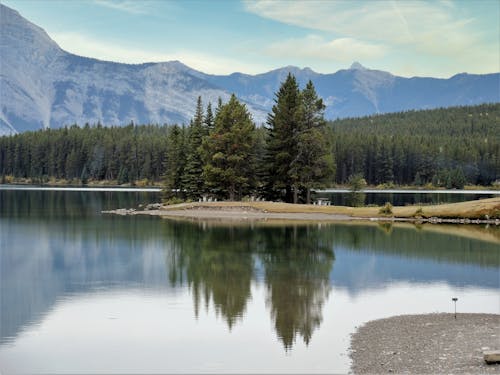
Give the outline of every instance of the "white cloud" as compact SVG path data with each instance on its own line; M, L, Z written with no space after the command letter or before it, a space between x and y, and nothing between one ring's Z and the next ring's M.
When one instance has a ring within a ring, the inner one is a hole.
M379 44L371 44L351 38L340 38L332 40L328 40L316 35L310 35L303 38L297 38L289 39L272 44L266 47L264 52L268 55L283 58L296 58L329 61L345 63L349 63L355 60L367 61L383 57L387 48Z
M113 9L132 14L148 14L149 10L147 6L148 3L144 1L116 0L94 0L94 4L104 7Z
M245 63L228 58L200 53L187 50L181 50L171 53L165 53L143 49L132 48L114 43L95 39L85 35L77 33L54 33L50 35L59 45L63 49L67 51L81 56L85 56L103 60L132 64L137 64L149 62L163 62L167 61L178 60L192 68L200 71L212 74L226 74L238 71L248 73L262 73L263 67L257 64Z
M359 2L310 0L306 1L260 0L245 1L246 10L260 16L288 24L315 30L332 32L341 37L355 39L369 43L377 42L385 44L404 46L413 46L418 51L432 55L445 56L451 56L460 53L465 49L480 45L482 36L473 32L470 26L475 20L460 16L454 11L449 2L397 1L377 1ZM489 47L498 49L498 40L496 45ZM482 44L480 48L486 47Z

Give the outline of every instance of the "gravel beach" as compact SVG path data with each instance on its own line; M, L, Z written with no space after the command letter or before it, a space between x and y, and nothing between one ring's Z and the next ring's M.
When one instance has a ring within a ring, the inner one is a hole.
M500 373L500 364L487 365L483 359L482 350L500 350L500 315L492 314L457 314L456 321L453 314L427 314L425 315L406 315L371 321L362 326L352 335L351 348L352 367L351 372L357 374L407 373L416 374L460 374L464 373L479 374Z
M356 219L347 215L316 213L281 213L265 212L245 207L246 208L225 208L221 209L211 208L197 209L175 210L155 210L139 211L123 209L119 209L110 211L103 211L103 213L109 213L121 215L144 215L157 216L167 218L181 218L201 220L248 221L284 220L305 221L320 221L324 222L331 221L350 221Z

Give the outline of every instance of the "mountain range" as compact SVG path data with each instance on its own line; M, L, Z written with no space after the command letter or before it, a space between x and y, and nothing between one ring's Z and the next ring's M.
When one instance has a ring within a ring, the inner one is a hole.
M211 75L193 69L177 61L137 64L123 64L74 55L61 49L43 29L23 18L17 11L0 4L0 135L11 134L45 128L56 128L76 123L80 125L100 123L107 125L125 125L129 123L188 123L194 113L197 97L201 96L204 102L216 103L219 97L225 102L233 92L246 104L257 124L263 124L273 104L274 94L289 72L295 75L302 88L309 79L313 81L317 91L326 104L325 117L331 119L400 111L485 103L500 102L500 73L478 75L462 73L446 79L416 77L410 78L399 77L383 71L368 69L357 63L346 69L330 74L320 74L308 68L302 69L290 66L255 75L236 73L228 75Z

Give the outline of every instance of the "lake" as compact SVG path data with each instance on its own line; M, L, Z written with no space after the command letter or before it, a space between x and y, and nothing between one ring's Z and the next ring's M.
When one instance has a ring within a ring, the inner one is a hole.
M211 222L187 222L166 220L154 217L100 215L100 211L158 201L158 192L0 190L0 312L0 372L5 373L190 373L204 372L291 373L346 373L350 365L348 354L350 335L360 325L369 320L401 314L441 312L453 312L452 297L458 297L457 312L500 313L500 227L395 224L342 224L279 225L253 223L229 225Z

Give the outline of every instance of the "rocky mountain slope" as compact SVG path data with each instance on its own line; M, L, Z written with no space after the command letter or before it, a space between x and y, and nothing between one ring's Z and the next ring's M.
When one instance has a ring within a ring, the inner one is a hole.
M237 73L225 76L205 74L190 68L178 61L132 65L105 61L73 55L61 49L42 29L23 18L17 11L0 4L0 135L44 128L55 128L67 125L101 122L106 125L124 125L130 123L188 123L193 114L197 97L202 96L204 102L216 103L219 97L226 101L233 92L246 103L257 124L265 122L267 112L271 109L275 92L288 72L294 73L302 86L311 78L327 106L326 117L331 119L405 110L475 104L500 101L500 74L475 75L461 74L447 79L398 77L386 72L367 69L356 62L348 69L331 74L319 74L308 68L302 69L291 66L256 75Z

